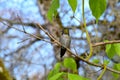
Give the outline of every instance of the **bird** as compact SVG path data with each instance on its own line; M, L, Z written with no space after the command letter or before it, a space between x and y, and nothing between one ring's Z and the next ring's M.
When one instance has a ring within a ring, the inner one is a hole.
M65 49L70 47L71 39L69 35L69 29L64 29L63 28L62 33L60 37L61 48L60 51L60 57L62 58L64 55L66 51L67 50Z

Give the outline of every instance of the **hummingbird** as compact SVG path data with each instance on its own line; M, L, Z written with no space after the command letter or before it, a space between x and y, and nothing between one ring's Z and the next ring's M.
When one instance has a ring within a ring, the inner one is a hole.
M69 34L69 30L68 29L64 29L62 32L62 35L60 37L60 42L62 46L61 45L60 54L61 59L64 55L66 51L67 50L65 49L70 47L71 40Z

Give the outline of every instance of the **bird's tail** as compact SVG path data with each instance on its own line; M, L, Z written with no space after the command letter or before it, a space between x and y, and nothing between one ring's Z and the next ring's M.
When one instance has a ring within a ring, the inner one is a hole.
M60 56L62 59L62 55L63 57L66 51L66 48L62 47L61 46Z

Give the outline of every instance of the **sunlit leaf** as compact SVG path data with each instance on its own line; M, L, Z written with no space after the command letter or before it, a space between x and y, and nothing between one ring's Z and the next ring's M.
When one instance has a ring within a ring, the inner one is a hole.
M101 61L98 59L93 59L92 61L93 63L97 63L97 64Z
M115 50L113 45L111 44L107 44L106 46L106 50L104 51L108 54L106 55L111 59L115 54Z
M107 65L111 62L108 60L104 60L103 64L104 63L106 65Z
M75 12L77 5L77 0L68 0L69 4L71 7L73 12Z
M107 2L106 4L106 0L89 0L90 9L91 9L93 15L96 19L97 23L99 18L102 14L103 14L106 8Z
M65 67L73 70L74 71L76 71L77 67L75 60L72 58L65 58L64 61L64 65Z
M59 80L57 79L61 78L61 76L65 73L63 72L59 73L58 73L53 76L49 79L47 80Z
M54 69L50 71L48 75L48 79L57 74L58 73L59 73L61 63L60 65L60 63L56 63Z
M115 55L120 56L120 43L115 43L117 44L107 44L106 47L106 52L108 57L111 58L115 56Z
M120 72L120 63L118 64L114 64L113 68L116 70L119 70ZM117 80L118 80L118 79L120 76L119 74L113 72L114 79Z
M53 18L56 17L57 13L57 9L59 8L59 0L52 0L51 6L50 7L47 13L47 17L49 21L50 20L52 23Z
M115 70L119 70L120 72L120 63L116 64L115 63L113 67Z
M113 43L116 54L118 54L119 57L120 55L120 43L116 43L118 44L114 44Z
M71 80L90 80L90 79L82 77L82 76L74 74L68 73L68 79Z

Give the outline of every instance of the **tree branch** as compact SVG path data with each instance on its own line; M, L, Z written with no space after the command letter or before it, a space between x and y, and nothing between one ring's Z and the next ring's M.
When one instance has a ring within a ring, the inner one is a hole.
M112 40L114 41L103 42L95 43L91 46L93 47L105 45L109 44L120 43L120 40Z

